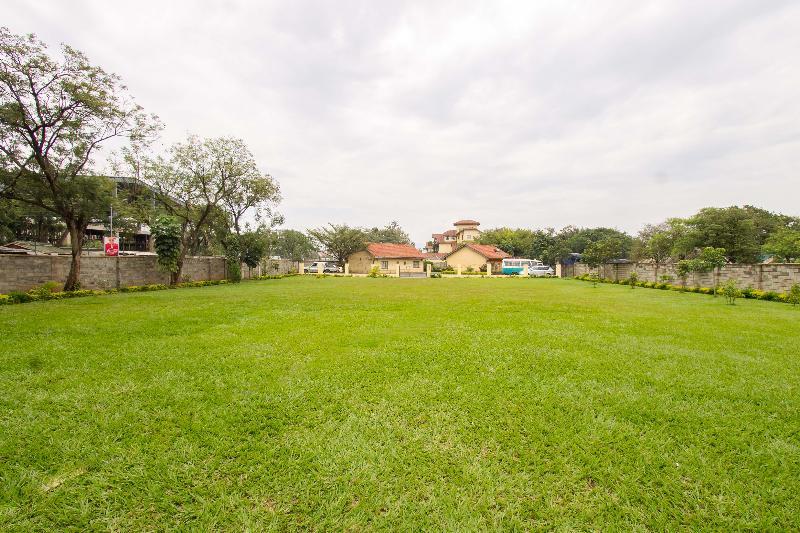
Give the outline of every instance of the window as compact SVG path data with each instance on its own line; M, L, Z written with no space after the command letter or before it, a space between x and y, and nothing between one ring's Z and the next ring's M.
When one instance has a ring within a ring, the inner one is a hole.
M381 261L381 269L386 270L389 268L388 261Z
M419 268L420 262L418 261L413 261L413 268Z

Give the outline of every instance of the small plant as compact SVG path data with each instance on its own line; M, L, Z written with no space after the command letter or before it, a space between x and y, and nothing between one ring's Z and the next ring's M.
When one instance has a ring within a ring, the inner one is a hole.
M168 216L161 216L152 224L151 231L155 241L155 250L158 257L157 260L158 268L162 271L169 274L171 283L176 283L175 274L178 270L178 264L181 247L181 227L177 221L173 218Z
M794 306L800 305L800 284L795 283L791 287L787 295L786 301Z
M473 273L475 271L474 267L470 266L466 268L465 272L468 273Z
M27 291L28 294L38 296L42 299L46 299L50 297L52 293L58 292L61 288L61 284L57 282L53 281L49 281L38 287L33 287Z
M638 281L638 273L634 271L635 272L631 272L628 279L631 289L635 288Z
M368 274L368 277L373 278L381 277L379 265L373 265Z
M674 278L672 275L665 274L665 275L660 276L660 280L666 284L667 284L675 279Z
M722 287L722 293L725 297L729 305L735 305L735 300L743 294L733 279L729 279Z
M593 287L597 287L597 283L600 281L600 277L595 273L591 273L588 278L588 280L592 282L593 286Z

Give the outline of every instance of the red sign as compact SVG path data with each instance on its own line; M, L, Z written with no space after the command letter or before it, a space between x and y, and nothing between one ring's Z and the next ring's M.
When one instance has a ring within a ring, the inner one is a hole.
M118 256L119 252L119 243L117 237L104 237L103 239L105 254L107 256Z

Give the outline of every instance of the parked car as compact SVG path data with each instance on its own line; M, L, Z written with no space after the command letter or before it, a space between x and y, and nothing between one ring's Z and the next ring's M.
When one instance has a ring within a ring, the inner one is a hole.
M342 272L342 268L332 262L318 262L320 261L305 266L305 272L308 273L315 274L319 273L319 268L321 264L324 273L338 273Z
M534 277L545 277L554 276L555 273L552 267L545 265L535 265L530 267L529 268L529 276Z

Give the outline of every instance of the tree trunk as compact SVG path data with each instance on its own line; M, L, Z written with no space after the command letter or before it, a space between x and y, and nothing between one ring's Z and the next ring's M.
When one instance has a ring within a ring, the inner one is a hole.
M186 248L183 246L181 252L177 260L177 267L176 271L170 274L170 285L176 285L180 281L182 274L182 270L184 265L184 261L186 256Z
M63 290L68 292L80 289L80 263L82 247L83 233L83 228L78 224L73 222L68 225L68 230L71 241L71 260L70 269Z

